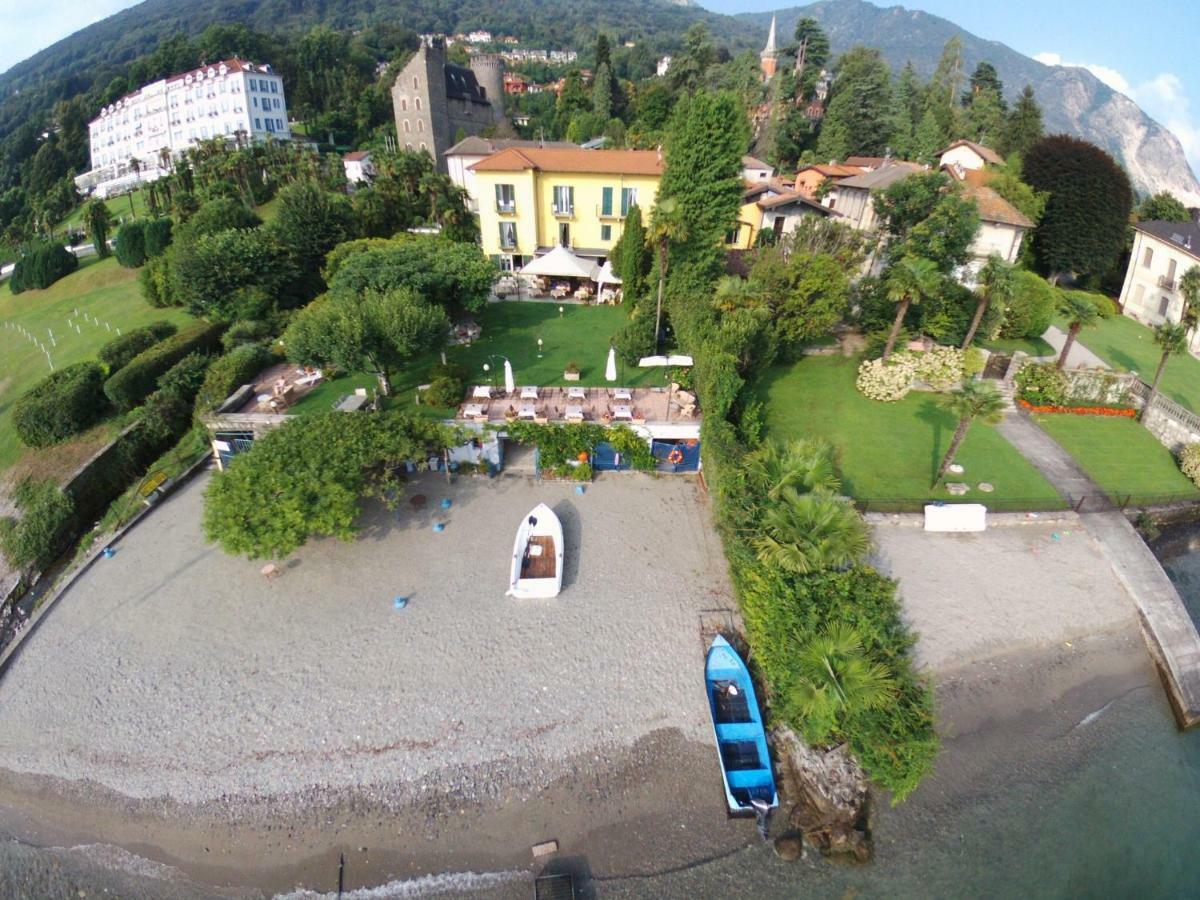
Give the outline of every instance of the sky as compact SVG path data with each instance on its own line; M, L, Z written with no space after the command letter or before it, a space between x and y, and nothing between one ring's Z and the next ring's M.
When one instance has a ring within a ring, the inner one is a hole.
M1109 86L1124 93L1179 137L1196 171L1200 172L1200 55L1194 46L1200 27L1194 0L1057 0L1005 0L1001 2L964 4L959 0L909 0L902 5L942 16L983 38L997 40L1045 63L1084 65ZM134 3L130 0L0 0L0 72L61 38ZM699 0L704 7L726 13L765 11L801 4L778 0Z
M963 4L960 0L907 0L901 3L875 0L877 6L899 5L941 16L982 38L999 41L1046 64L1085 66L1106 84L1137 102L1150 116L1174 132L1183 145L1194 170L1200 174L1200 53L1195 49L1200 30L1196 0L1026 0ZM698 0L704 8L731 14L762 11L805 5L774 0Z

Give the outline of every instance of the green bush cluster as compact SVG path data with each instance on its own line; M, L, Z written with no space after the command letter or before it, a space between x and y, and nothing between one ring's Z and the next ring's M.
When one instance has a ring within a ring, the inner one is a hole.
M197 323L142 352L107 380L104 385L104 392L117 409L124 412L133 409L155 390L158 384L158 379L183 358L194 352L210 352L218 347L225 326L218 323Z
M1195 443L1184 446L1177 457L1182 472L1198 486L1200 486L1200 443Z
M1012 339L1030 339L1040 337L1051 324L1058 306L1058 291L1044 279L1032 272L1019 269L1015 274L1015 289L1006 309L1000 332L1000 337Z
M86 430L99 421L109 406L103 390L104 377L100 366L93 362L83 362L57 371L44 378L17 400L13 407L13 425L22 442L31 447L45 447L62 441Z
M140 268L148 261L161 256L171 242L172 232L172 220L168 218L136 220L123 224L118 231L114 245L114 251L119 263L125 268Z
M510 439L537 446L541 471L556 477L578 480L590 480L592 473L590 461L586 462L581 457L590 458L599 443L608 443L635 469L642 471L653 471L657 463L647 442L626 426L608 427L594 423L542 424L523 421L514 421L505 425L504 430Z
M1019 398L1033 405L1059 406L1065 405L1068 399L1069 386L1067 376L1055 365L1051 363L1027 364L1020 369L1014 378Z
M111 375L123 367L136 356L160 341L176 333L177 329L175 325L166 321L158 321L144 327L127 332L104 344L98 352L98 356Z
M440 364L433 367L430 374L429 388L424 392L423 400L431 406L443 408L455 407L463 399L469 374L465 366L451 363L444 365Z
M271 364L273 357L261 344L241 344L214 361L208 369L207 375L197 396L196 411L202 413L216 409L239 387L252 381L256 375Z
M16 262L9 280L10 290L14 295L30 289L45 289L61 278L78 268L78 259L61 244L39 243L27 250Z
M66 549L72 537L76 519L72 498L51 481L25 480L15 488L13 499L21 514L19 518L10 517L0 518L0 550L11 567L19 570L29 568L43 570Z

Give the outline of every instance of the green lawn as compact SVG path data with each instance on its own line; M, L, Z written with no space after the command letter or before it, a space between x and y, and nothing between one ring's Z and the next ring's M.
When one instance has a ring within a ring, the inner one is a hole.
M1170 451L1136 421L1126 418L1057 414L1035 416L1038 424L1070 453L1090 476L1118 503L1130 498L1135 502L1165 502L1167 498L1200 499L1200 492L1180 470Z
M127 221L132 217L145 217L148 213L144 191L140 189L134 191L130 194L109 198L105 202L115 221L123 220ZM85 208L90 201L86 201L77 207L62 221L55 228L55 234L61 234L70 228L84 229L83 218ZM110 236L115 236L115 225Z
M1054 356L1055 352L1053 347L1040 337L1028 339L999 339L982 342L981 346L992 351L1009 354L1019 351L1024 352L1033 357Z
M13 296L7 283L0 284L0 470L9 468L20 458L23 448L11 426L10 412L13 402L32 385L51 372L46 357L38 347L7 324L20 324L48 346L55 367L59 368L94 357L100 346L117 335L115 329L129 330L163 318L181 325L191 317L180 309L155 309L142 300L135 270L122 269L113 258L101 261L92 257L82 261L79 269L43 291L29 291ZM84 324L78 319L80 331L67 327L66 320L75 308L101 320L101 325ZM58 345L50 346L50 332Z
M938 406L934 395L915 392L896 404L873 401L861 396L854 385L860 359L831 356L804 358L795 365L771 368L756 387L766 407L768 435L773 438L818 437L827 439L838 449L845 491L857 499L882 506L904 502L915 507L927 499L951 499L944 488L934 491L930 487L938 464L948 445L956 424L954 418ZM1060 508L1065 504L1050 484L993 427L979 424L973 426L957 457L966 472L953 478L973 486L963 498L998 508L1031 509ZM988 495L973 488L982 481L993 484L996 490Z
M1119 371L1136 371L1145 382L1152 380L1162 353L1153 341L1153 330L1123 315L1115 315L1081 331L1078 341ZM1170 360L1160 386L1161 393L1196 412L1200 412L1200 361L1188 354L1180 354ZM1065 328L1065 323L1059 322L1059 326Z

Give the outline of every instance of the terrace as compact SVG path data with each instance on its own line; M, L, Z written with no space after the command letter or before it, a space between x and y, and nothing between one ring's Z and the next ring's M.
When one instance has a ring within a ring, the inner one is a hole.
M673 384L669 387L635 388L572 386L566 387L517 387L512 393L485 385L471 387L466 398L456 411L455 418L461 421L492 423L519 420L539 422L587 422L605 424L676 424L697 425L700 418L695 395Z

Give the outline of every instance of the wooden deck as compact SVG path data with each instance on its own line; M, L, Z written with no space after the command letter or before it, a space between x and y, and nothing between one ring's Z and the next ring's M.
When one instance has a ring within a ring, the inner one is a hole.
M540 547L540 554L527 552L522 561L521 579L551 579L556 577L556 551L553 538L548 536L534 536L529 540L530 547Z

